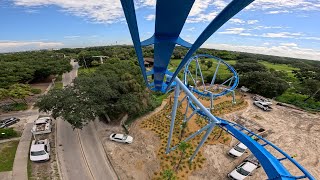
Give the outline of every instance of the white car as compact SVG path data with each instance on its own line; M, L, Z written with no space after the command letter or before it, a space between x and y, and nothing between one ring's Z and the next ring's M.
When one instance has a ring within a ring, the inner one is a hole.
M236 158L237 157L241 157L239 156L243 155L247 148L243 143L240 142L234 146L228 153L229 155Z
M254 101L253 104L261 109L265 111L270 111L273 109L271 108L273 107L269 106L273 104L270 102Z
M47 116L43 117L39 117L36 121L35 119L34 124L31 131L32 133L38 135L38 134L42 134L51 133L52 126L51 123L51 117Z
M244 162L237 167L232 172L228 174L229 179L236 180L242 180L246 178L248 176L250 176L253 171L259 167L259 166L251 162Z
M110 135L110 140L118 142L127 143L129 144L133 142L133 138L131 136L123 134L116 134L114 133Z
M33 140L32 142L30 150L30 160L33 161L48 161L50 158L50 143L48 139L43 139L45 140L37 140L39 141Z

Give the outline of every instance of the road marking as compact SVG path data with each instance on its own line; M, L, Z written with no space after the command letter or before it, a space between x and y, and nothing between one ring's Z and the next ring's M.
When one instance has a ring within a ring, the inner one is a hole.
M88 169L89 173L90 171L90 175L91 175L93 180L95 180L94 176L90 168L86 157L84 152L82 142L80 137L80 133L78 129L77 132L77 133L80 146L80 149L86 165Z

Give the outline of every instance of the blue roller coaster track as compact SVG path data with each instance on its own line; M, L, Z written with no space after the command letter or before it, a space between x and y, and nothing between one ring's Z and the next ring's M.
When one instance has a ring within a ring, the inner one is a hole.
M174 96L174 101L172 109L170 130L167 145L166 153L169 153L177 148L177 146L171 147L171 141L177 109L179 102L180 91L182 91L187 95L182 99L188 101L188 106L193 111L192 115L196 114L203 117L207 120L207 124L196 132L182 141L187 141L205 131L205 134L190 159L191 162L212 131L215 126L219 126L229 133L248 147L261 164L269 179L281 179L285 180L294 179L302 179L306 178L314 180L313 176L289 155L270 142L242 126L215 116L197 99L193 93L197 93L195 89L190 88L186 83L181 81L177 76L183 68L188 69L188 62L197 57L192 58L192 56L199 47L214 33L231 18L255 0L233 0L214 18L196 40L193 45L180 38L180 34L195 0L159 0L156 4L156 9L155 32L151 38L141 42L137 22L134 4L133 0L121 0L122 6L138 59L142 74L147 86L152 90L164 92L164 93L173 88L175 89ZM177 44L185 47L189 49L174 73L168 71L168 65L174 49ZM142 50L142 46L146 46L154 44L154 66L151 71L146 72ZM301 171L301 175L297 176L292 175L289 170L282 164L285 160L289 161ZM233 74L233 83L229 90L233 90L237 87L239 80L238 76L234 69L227 63L219 59L219 61L226 65ZM270 148L281 154L280 158L271 153ZM230 91L226 90L219 94L214 94L218 97L226 94ZM202 96L212 96L212 93L201 93ZM147 76L153 76L153 82L149 82ZM164 82L165 76L170 77L168 82ZM189 120L185 115L185 122ZM258 139L253 140L252 136Z

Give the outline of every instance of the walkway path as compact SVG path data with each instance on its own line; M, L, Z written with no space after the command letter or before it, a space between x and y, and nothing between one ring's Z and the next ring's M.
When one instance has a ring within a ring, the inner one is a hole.
M20 139L19 145L18 145L14 161L13 168L12 179L15 180L27 180L28 178L27 171L28 157L30 145L30 141L32 136L31 129L33 124L32 123L28 123L25 127L25 128L22 135Z

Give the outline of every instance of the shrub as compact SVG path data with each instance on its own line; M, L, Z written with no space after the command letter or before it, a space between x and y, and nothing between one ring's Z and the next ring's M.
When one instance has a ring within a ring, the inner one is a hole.
M33 88L32 87L31 92L34 94L40 94L42 92L41 89Z
M24 103L14 103L12 104L4 105L0 107L0 109L1 109L6 112L11 111L17 111L26 110L28 109L28 105Z
M0 139L6 139L14 137L17 137L18 135L18 133L12 128L2 128L4 129L0 129Z

